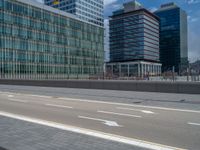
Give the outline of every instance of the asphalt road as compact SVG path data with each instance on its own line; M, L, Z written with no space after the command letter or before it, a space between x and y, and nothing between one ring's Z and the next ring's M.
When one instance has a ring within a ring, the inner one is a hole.
M10 93L0 92L0 111L22 116L53 122L74 127L78 127L82 129L88 129L92 131L96 131L102 133L106 133L115 136L119 136L125 138L139 140L152 143L153 144L159 144L176 148L181 149L200 150L200 111L196 110L180 109L165 107L161 107L138 105L127 104L86 100L63 97L58 97L37 95L14 93Z
M191 109L200 110L200 95L196 94L182 94L166 93L144 92L125 91L105 90L83 89L64 88L42 87L26 86L4 85L0 85L0 91L9 92L19 93L30 94L43 95L57 97L64 97L82 99L101 101L110 102L115 102L131 104L135 104L153 106L157 106L174 108L185 109Z

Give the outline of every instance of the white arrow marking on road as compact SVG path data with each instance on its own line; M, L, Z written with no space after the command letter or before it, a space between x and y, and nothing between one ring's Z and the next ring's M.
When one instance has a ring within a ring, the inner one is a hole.
M113 127L123 127L121 126L116 122L112 121L111 121L105 121L105 123L103 124Z
M140 111L147 114L156 114L154 112L145 110Z
M190 125L200 126L200 123L196 123L188 122L189 126Z
M148 114L156 114L154 112L146 110L135 109L129 108L120 107L116 107L117 109L126 110L140 111L140 112Z
M92 120L99 121L108 126L115 127L122 127L122 125L119 125L117 122L105 120L101 119L88 117L82 116L78 116L79 118Z

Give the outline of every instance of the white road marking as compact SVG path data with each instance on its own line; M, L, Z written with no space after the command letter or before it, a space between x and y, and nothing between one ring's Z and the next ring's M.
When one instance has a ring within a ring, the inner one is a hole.
M44 104L47 106L57 107L62 108L66 108L73 109L73 107L64 105L60 105L50 104Z
M200 123L196 123L188 122L189 125L200 126Z
M39 119L27 117L26 116L18 115L0 111L0 115L3 116L20 120L24 121L38 124L42 125L59 129L72 132L86 135L103 139L117 142L135 146L147 149L158 150L186 150L180 148L163 145L146 141L130 138L125 137L117 135L110 134L98 131L81 128L67 125L62 124Z
M9 98L14 97L14 95L8 95Z
M39 95L30 95L30 96L43 98L53 98L51 96L47 96ZM27 95L29 96L28 93Z
M0 93L3 94L14 94L10 92L5 92L1 91Z
M11 98L13 99L7 99L10 101L23 103L27 103L29 101L24 100L16 99Z
M99 101L93 100L81 99L65 98L60 98L62 97L58 98L58 99L63 100L74 101L85 102L92 103L107 104L114 105L123 106L127 106L141 108L157 109L158 110L174 111L180 112L195 113L200 113L200 111L194 110L181 109L171 108L164 107L150 106L139 105L129 104L120 103L110 102Z
M132 117L137 118L141 118L141 116L129 114L122 113L118 113L114 112L106 111L105 111L100 110L96 112L107 114L117 115L122 116Z
M126 110L138 111L143 113L150 114L156 114L154 112L146 110L135 109L122 107L116 107L117 109Z
M92 103L107 104L114 105L123 106L127 106L140 108L144 108L155 109L159 110L174 111L180 112L195 113L200 113L200 111L196 110L179 109L173 108L162 107L152 106L137 105L131 104L118 103L112 102L108 102L93 100L83 99L79 99L69 98L59 97L61 98L56 98L62 100L74 101L85 102ZM35 95L31 95L33 96L47 98L54 98L50 96ZM12 94L14 93L8 92L3 92L2 93ZM32 96L27 94L26 94L28 96ZM24 93L23 95L25 95Z
M78 118L85 119L99 121L104 123L102 124L104 124L108 126L117 127L122 127L122 125L119 125L117 122L113 121L106 120L95 118L88 117L82 116L78 116Z

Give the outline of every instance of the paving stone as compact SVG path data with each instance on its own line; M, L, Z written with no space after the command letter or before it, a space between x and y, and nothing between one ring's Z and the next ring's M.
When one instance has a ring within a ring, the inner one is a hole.
M145 150L142 148L140 148L129 145L124 144L88 136L76 133L71 132L49 127L31 123L23 121L0 116L0 150Z

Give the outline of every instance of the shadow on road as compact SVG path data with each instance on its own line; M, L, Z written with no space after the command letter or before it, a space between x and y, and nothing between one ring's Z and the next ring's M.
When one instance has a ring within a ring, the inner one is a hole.
M0 146L0 150L8 150L8 149L1 147Z

